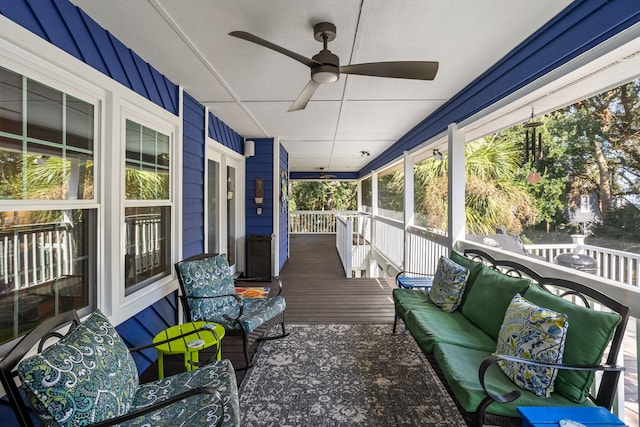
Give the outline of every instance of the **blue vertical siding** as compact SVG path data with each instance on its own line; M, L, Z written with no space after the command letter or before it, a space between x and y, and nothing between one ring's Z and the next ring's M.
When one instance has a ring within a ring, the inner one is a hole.
M288 187L287 190L287 198L284 204L282 202L282 188L280 188L279 193L280 202L279 233L279 240L278 244L279 256L279 269L282 269L288 258L289 248L289 234L288 229L289 219L288 215L289 211L288 200ZM286 178L288 176L289 165L288 162L288 153L284 147L280 144L280 177L284 173Z
M392 146L362 169L358 175L363 176L397 158L404 152L445 131L450 123L458 123L511 94L539 78L563 65L640 21L640 2L636 0L587 0L574 2L545 25L529 37L497 63L462 90L436 111L407 133Z
M210 112L209 116L208 131L208 136L213 139L238 153L243 154L243 145L244 139L242 137L214 115Z
M0 0L0 13L83 62L108 76L176 115L178 114L178 87L147 63L138 55L115 38L76 6L66 0Z
M255 139L255 156L246 159L246 199L245 203L246 213L246 235L250 234L269 235L273 233L273 215L274 201L273 199L274 183L273 179L274 169L273 161L274 157L274 140L270 138ZM262 178L264 181L264 205L255 205L255 178ZM258 216L257 211L258 206L262 208L262 214Z
M182 210L183 217L182 230L183 258L204 252L204 203L205 179L204 175L206 151L205 136L205 108L188 93L183 93L183 181Z

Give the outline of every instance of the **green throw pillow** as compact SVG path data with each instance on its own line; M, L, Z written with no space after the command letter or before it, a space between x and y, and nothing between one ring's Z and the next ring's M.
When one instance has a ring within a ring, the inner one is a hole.
M571 325L567 332L563 361L566 364L577 364L596 365L601 363L605 351L615 332L617 326L621 320L621 316L616 313L598 311L578 305L554 295L537 286L532 286L522 295L533 303L567 315ZM594 378L594 371L582 371L560 370L555 381L555 391L575 402L583 402L587 397ZM588 342L583 338L588 336Z
M482 268L466 297L461 309L462 314L492 338L497 339L507 309L513 297L518 293L523 294L530 284L529 279L521 279L505 275L489 268Z
M496 353L540 362L561 364L562 360L568 323L567 317L563 314L535 305L523 298L520 294L516 294L507 309L497 342ZM501 360L499 365L505 374L519 387L532 392L539 397L549 398L554 389L554 382L558 369Z
M432 285L428 292L429 297L435 305L439 306L444 312L453 312L460 304L465 287L469 272L467 268L457 264L448 258L441 256L439 260L438 264Z
M19 376L23 383L32 406L42 425L82 426L105 420L129 412L139 384L136 365L123 341L105 316L97 310L67 336L39 353L20 362L17 369Z

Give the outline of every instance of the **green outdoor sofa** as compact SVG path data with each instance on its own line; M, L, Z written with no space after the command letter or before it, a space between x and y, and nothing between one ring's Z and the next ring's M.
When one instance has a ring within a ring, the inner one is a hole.
M611 410L618 379L623 368L615 365L621 347L628 316L628 308L599 292L578 283L561 279L542 277L525 266L509 261L498 261L479 250L466 250L464 256L452 250L449 259L458 265L466 267L468 274L458 307L451 312L446 312L433 302L426 290L395 288L393 292L396 313L395 334L398 319L402 320L446 386L469 424L480 426L484 423L502 425L521 425L521 420L516 408L520 406L601 406ZM548 365L514 357L496 354L496 350L504 322L507 329L505 314L517 293L536 306L555 313L568 324L563 330L562 340L564 348L560 364L552 365L562 369L545 371L557 372L549 397L540 397L532 392L518 387L497 365L511 360L511 367L541 369ZM597 387L593 384L595 371L601 371L602 378ZM554 289L554 295L547 289Z

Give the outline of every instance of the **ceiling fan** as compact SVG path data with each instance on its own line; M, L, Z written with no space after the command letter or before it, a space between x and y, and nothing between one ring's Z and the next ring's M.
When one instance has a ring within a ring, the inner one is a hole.
M229 35L252 42L285 55L309 67L311 72L311 79L291 106L289 112L304 109L315 92L320 85L334 82L338 80L341 74L352 74L394 78L426 80L433 80L437 72L439 63L434 61L400 61L365 63L340 66L338 56L327 49L328 42L333 41L336 36L336 25L326 22L321 22L313 26L315 40L323 43L323 49L311 58L306 57L270 42L245 31L231 31Z
M319 175L312 175L306 176L303 178L309 179L313 178L314 179L331 179L336 177L336 175L335 175L324 173L324 167L320 167L319 170L320 170Z

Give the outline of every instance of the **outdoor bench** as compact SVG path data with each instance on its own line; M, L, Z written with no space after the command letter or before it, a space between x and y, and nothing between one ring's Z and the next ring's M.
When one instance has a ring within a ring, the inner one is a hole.
M479 426L485 423L499 425L522 425L517 406L549 406L588 407L599 406L611 410L619 377L624 368L615 365L620 351L628 317L628 308L600 292L576 282L558 278L544 277L525 266L511 261L500 261L479 250L469 249L463 255L453 250L448 258L469 271L458 307L451 312L446 312L433 302L428 291L398 287L393 290L396 318L393 329L395 334L398 319L402 320L445 385L469 424ZM521 301L519 294L533 307L559 314L568 323L562 336L564 350L558 363L539 363L529 359L495 353L504 335L499 335L508 329L506 313L514 308L513 301ZM511 367L558 372L546 396L541 397L516 385L497 364L511 361ZM594 381L595 371L601 371L600 381Z

